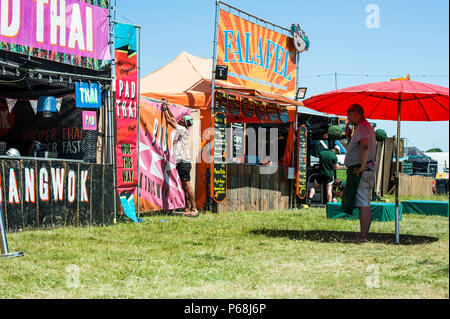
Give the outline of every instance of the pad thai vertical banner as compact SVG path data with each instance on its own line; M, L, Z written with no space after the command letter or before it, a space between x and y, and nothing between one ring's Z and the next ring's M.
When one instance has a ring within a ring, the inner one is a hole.
M217 48L217 65L228 65L228 81L233 84L289 97L295 97L296 61L296 52L293 39L283 34L268 29L220 9L219 26Z
M116 177L118 193L121 197L125 195L130 202L130 196L134 196L134 203L137 202L138 170L138 150L137 146L138 136L138 95L137 48L136 33L137 35L137 27L130 25L117 23L115 26L115 52L116 98L115 111L116 117Z

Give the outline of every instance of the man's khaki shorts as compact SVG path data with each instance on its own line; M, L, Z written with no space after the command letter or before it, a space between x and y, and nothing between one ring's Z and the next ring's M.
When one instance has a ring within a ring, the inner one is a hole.
M371 194L373 187L374 189L375 181L375 172L371 170L372 171L366 171L362 172L361 177L356 196L355 207L370 207Z

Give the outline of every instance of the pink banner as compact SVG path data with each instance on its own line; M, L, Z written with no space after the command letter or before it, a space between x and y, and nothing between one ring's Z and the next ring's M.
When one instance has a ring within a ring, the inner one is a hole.
M103 8L75 0L2 0L0 11L0 42L10 43L63 53L103 60L110 60L111 56L108 44L109 38L108 10Z
M161 110L161 104L149 100L141 97L140 129L140 149L139 153L140 183L140 210L145 211L168 210L176 209L185 207L185 199L180 180L176 168L176 164L172 157L173 149L173 140L175 133L175 129L168 124ZM190 114L190 109L173 106L169 106L176 120L180 119L183 115Z
M82 120L83 130L97 130L97 112L95 111L83 111L82 114Z

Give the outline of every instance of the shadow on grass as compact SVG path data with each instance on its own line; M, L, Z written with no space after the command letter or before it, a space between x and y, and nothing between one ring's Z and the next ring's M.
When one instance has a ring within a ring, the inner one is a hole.
M359 234L360 233L354 232L336 231L318 230L306 231L290 230L268 229L263 229L250 231L252 234L259 235L263 235L269 237L286 237L292 240L300 240L335 243L352 243ZM415 245L432 243L438 241L438 238L426 236L406 235L400 234L400 245ZM395 244L395 233L369 233L369 242L374 243Z

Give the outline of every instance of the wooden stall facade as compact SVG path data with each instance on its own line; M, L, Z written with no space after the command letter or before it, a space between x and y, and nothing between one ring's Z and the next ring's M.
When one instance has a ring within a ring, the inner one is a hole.
M261 211L289 209L290 202L292 195L292 181L285 178L281 167L273 174L260 174L259 170L260 166L244 164L228 164L227 175L227 198L217 206L217 212L250 211Z

